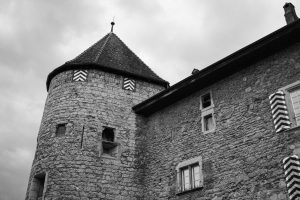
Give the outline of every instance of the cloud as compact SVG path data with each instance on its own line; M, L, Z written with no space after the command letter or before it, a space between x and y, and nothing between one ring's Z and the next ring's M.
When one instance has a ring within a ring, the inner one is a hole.
M248 44L279 28L285 24L282 7L285 1L275 1L271 3L266 0L256 1L248 0L242 1L228 0L224 1L214 0L205 1L193 0L186 1L180 0L126 0L105 0L101 1L87 0L50 0L26 0L22 1L12 0L0 0L0 92L1 96L0 103L0 199L5 200L24 199L27 183L36 143L36 138L46 97L45 81L48 73L68 60L72 59L110 31L110 22L114 16L116 21L115 32L134 52L158 74L173 84L190 75L193 68L201 69Z

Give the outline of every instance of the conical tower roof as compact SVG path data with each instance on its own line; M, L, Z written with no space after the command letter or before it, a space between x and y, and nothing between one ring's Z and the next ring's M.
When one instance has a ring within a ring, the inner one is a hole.
M63 71L74 69L83 69L81 68L89 69L89 68L101 70L132 77L155 83L163 86L168 87L168 82L161 78L156 74L137 56L127 47L117 35L112 32L110 32L100 40L86 50L74 59L67 62L63 65L59 67L54 70L48 75L47 82L47 90L48 90L51 80L55 75Z

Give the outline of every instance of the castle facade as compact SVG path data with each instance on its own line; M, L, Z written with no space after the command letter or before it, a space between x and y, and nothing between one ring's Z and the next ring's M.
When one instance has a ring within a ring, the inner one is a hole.
M168 83L157 75L124 44L115 33L111 32L74 59L57 68L50 73L46 82L48 93L37 141L36 153L34 158L25 200L75 199L136 200L254 200L284 200L300 198L300 95L300 24L292 4L288 3L284 6L287 25L215 63L201 70L194 70L192 75L170 87Z

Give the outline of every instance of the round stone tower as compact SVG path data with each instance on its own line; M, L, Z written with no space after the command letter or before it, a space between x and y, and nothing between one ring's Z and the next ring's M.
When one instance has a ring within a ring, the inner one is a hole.
M49 199L107 199L116 200L120 199L129 200L140 199L142 192L141 184L142 174L137 157L137 137L136 132L138 128L137 117L132 110L133 106L150 97L169 86L168 83L159 77L132 52L114 33L112 31L74 59L57 68L48 75L47 84L48 95L37 139L37 147L32 167L26 195L26 200Z

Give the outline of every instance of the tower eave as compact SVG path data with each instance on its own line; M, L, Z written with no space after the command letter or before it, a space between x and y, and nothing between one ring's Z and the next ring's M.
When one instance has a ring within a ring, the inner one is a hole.
M156 84L164 87L167 88L169 87L169 82L168 82L164 80L160 80L152 78L150 78L146 76L139 75L132 73L126 71L120 70L106 66L93 63L76 64L66 63L55 69L51 72L49 74L47 77L46 84L46 88L48 92L50 85L52 79L58 74L64 71L70 70L83 69L91 69L100 70L106 72L114 73L115 74L122 75L134 78Z

